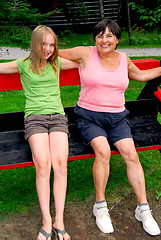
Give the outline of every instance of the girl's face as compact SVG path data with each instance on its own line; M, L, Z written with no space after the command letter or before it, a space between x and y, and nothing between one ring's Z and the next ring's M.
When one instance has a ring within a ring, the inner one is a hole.
M109 31L108 27L107 27L103 35L101 31L100 33L96 35L95 41L97 49L100 54L107 53L114 51L119 41L115 35L111 32Z
M54 37L50 34L46 34L48 35L43 39L42 54L42 57L46 59L46 60L53 55L55 47L54 45L55 43Z

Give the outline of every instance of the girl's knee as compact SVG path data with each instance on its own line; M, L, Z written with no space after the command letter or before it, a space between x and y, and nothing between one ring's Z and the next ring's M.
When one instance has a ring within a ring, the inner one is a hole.
M67 171L67 160L61 159L58 160L54 162L56 163L51 164L53 165L53 167L54 173L55 171L60 172L65 174Z
M35 163L36 173L43 176L48 175L50 174L51 168L51 161L48 159L41 161L36 161Z

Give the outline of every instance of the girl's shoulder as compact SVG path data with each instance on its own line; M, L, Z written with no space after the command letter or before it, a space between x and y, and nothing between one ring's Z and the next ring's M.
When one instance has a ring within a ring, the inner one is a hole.
M17 59L16 62L19 69L20 73L24 72L25 69L28 69L29 66L31 61L30 59L20 58L22 59Z
M58 56L58 64L60 68L62 66L62 62L61 57Z
M17 59L16 61L18 65L24 65L22 66L29 65L31 61L30 59L22 58L21 59Z

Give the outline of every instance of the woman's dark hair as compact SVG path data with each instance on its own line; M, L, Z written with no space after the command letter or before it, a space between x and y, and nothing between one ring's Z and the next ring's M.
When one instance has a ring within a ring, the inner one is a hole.
M120 39L121 37L121 31L119 26L115 21L108 19L103 19L103 20L96 24L93 30L93 34L94 42L96 37L96 36L101 33L104 34L105 31L108 26L109 31L114 35L115 35L117 39Z

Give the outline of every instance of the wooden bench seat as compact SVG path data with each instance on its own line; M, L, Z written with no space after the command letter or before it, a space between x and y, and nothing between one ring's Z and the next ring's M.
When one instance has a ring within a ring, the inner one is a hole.
M161 104L154 94L161 80L160 78L147 82L137 100L126 102L126 107L130 112L128 119L130 123L135 144L137 151L143 151L155 149L161 149L161 126L157 119L158 112L161 110ZM24 138L24 112L15 112L11 113L0 113L0 170L22 167L33 165L31 153L28 143ZM66 107L65 111L68 117L69 123L70 138L69 139L69 161L94 157L92 149L83 145L81 138L77 130L74 113L74 106L70 107ZM6 75L8 74L0 74L0 91L21 89L22 88L18 74ZM75 70L61 71L60 80L60 85L63 86L80 84L78 70L74 69ZM141 69L146 69L160 66L160 61L153 59L140 59L133 62ZM119 152L111 145L112 154L118 154Z

